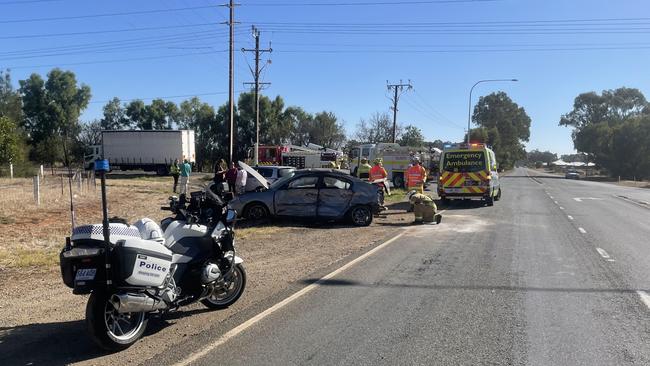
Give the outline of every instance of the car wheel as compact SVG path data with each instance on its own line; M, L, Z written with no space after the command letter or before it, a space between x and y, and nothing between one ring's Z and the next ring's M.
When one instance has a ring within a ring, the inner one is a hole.
M244 211L244 215L243 215L246 219L253 220L259 220L268 217L269 211L267 207L263 203L257 202L248 205Z
M350 210L349 214L349 218L354 226L367 226L372 223L373 217L371 209L367 206L356 206Z
M494 201L499 201L501 198L501 194L502 192L500 188L499 189L497 194L494 198Z

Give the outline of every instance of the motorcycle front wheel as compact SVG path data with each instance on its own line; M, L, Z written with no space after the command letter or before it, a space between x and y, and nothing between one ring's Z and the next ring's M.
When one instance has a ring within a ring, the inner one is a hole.
M224 309L232 305L240 298L244 291L246 284L246 273L242 264L237 264L234 268L230 281L227 283L225 288L219 289L215 289L213 293L208 297L202 300L201 299L202 304L211 309Z
M112 294L101 291L94 291L90 297L86 309L86 319L87 327L92 339L101 347L109 351L119 351L128 348L140 338L146 329L148 320L147 314L143 312L133 313L118 313L110 300Z

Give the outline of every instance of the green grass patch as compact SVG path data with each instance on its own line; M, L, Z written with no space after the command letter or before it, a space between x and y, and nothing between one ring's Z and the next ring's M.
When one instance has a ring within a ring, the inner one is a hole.
M0 250L0 265L12 268L41 267L50 267L58 265L59 261L59 250L53 249L15 249L10 251L6 250Z
M0 214L0 224L4 224L6 225L15 223L15 219L13 217L7 216L1 216Z
M403 201L405 200L405 197L408 192L406 190L402 189L391 189L391 195L385 195L384 199L386 203L393 203Z

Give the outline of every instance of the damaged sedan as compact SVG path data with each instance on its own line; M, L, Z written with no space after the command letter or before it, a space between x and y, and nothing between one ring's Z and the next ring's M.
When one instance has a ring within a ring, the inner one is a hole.
M229 203L230 207L236 210L239 216L253 220L257 220L269 217L282 217L312 219L327 221L342 220L346 219L356 226L367 226L372 222L373 216L379 209L377 187L338 170L332 169L307 169L295 171L281 178L270 185L264 184L268 189L256 192L252 192L236 197ZM258 180L263 178L249 166L240 162L242 167Z

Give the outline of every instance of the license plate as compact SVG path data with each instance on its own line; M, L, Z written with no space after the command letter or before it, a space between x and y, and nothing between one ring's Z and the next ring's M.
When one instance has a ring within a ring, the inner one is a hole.
M464 182L464 186L478 186L480 185L479 182L471 180L468 180Z
M84 281L93 280L96 274L96 269L94 268L87 268L85 269L80 269L76 272L75 281Z
M445 188L444 191L448 193L462 193L462 189L460 188Z

